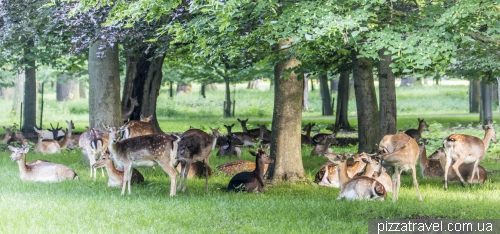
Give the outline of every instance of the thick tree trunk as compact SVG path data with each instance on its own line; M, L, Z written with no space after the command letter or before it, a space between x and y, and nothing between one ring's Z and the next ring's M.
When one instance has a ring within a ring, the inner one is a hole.
M384 136L388 134L395 134L397 130L396 128L397 120L396 97L395 76L390 67L392 60L391 55L384 55L386 50L384 49L379 51L380 60L378 64L379 92L380 114L380 130L379 141Z
M308 103L308 79L309 81L307 74L304 74L303 81L303 94L302 109L307 112L309 112Z
M493 85L483 80L482 82L481 80L481 111L482 115L480 115L480 122L484 124L488 124L489 121L493 121L493 114L492 110L493 102Z
M77 93L78 92L74 91L78 89L77 84L72 80L72 77L67 74L62 74L57 78L56 91L56 97L57 101L62 101L75 99L77 96L78 98Z
M149 121L155 128L156 132L163 132L160 128L157 118L156 113L157 100L161 86L162 76L162 72L161 70L165 55L155 56L154 49L149 49L150 53L146 54L142 51L136 51L143 57L133 57L131 56L127 58L127 69L121 104L122 108L130 106L130 98L136 97L139 104L139 106L135 108L130 117L130 120L139 120L141 115L146 116L152 115L153 119Z
M120 126L122 125L120 99L120 84L119 69L118 48L116 45L113 49L107 48L104 52L104 57L102 58L97 57L97 53L99 52L100 42L98 41L91 46L89 50L89 60L88 64L89 76L89 127L95 127L102 128L103 124Z
M328 77L326 72L324 73L319 74L320 86L320 90L322 101L322 115L324 116L328 116L333 115L333 107L332 107L330 91L328 84Z
M26 138L29 138L37 135L33 127L36 127L36 119L37 97L37 89L36 66L36 61L27 59L27 66L25 69L25 79L24 94L23 111L24 121L22 127L22 131ZM33 56L29 50L34 46L34 41L30 40L27 45L27 48L25 52L25 59Z
M270 152L271 157L275 159L275 162L269 166L268 175L274 183L308 181L305 174L302 162L301 147L301 106L303 90L303 84L301 80L297 79L297 74L293 73L286 77L283 70L298 66L301 63L295 57L287 61L280 61L275 67L275 74L274 78L275 82L274 109L273 113L271 149ZM280 42L279 46L282 48L286 42Z
M340 70L340 76L338 84L337 103L336 116L335 129L351 129L348 119L348 107L350 92L350 80L349 82L350 75L350 71L346 70Z
M481 93L480 90L480 81L477 79L473 79L475 80L470 80L469 93L469 101L470 113L477 113L479 112L480 100Z
M354 86L357 106L358 126L358 134L359 144L358 152L364 152L371 153L376 151L376 146L379 142L379 119L377 102L373 76L372 65L371 59L362 57L357 57L358 53L354 49L352 53L353 65Z
M232 116L231 112L232 108L232 105L230 91L230 77L229 77L227 69L225 69L224 72L224 76L223 76L225 83L225 100L224 111L223 116L227 118Z

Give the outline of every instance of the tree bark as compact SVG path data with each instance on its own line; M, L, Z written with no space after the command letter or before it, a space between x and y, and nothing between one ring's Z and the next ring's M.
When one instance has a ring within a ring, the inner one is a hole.
M469 108L470 113L479 113L480 99L481 94L480 89L480 81L477 79L473 79L475 80L470 80L469 93Z
M396 128L397 124L396 93L395 80L395 76L390 67L392 60L391 55L384 55L386 49L381 49L379 53L380 60L378 64L379 92L380 114L380 130L379 141L384 136L388 134L395 134L397 130Z
M140 54L143 56L139 57L129 56L127 59L127 68L125 82L123 90L121 105L122 108L130 106L130 98L136 97L139 104L139 106L135 108L130 117L130 120L139 120L141 115L146 116L152 115L154 117L149 121L155 128L156 132L163 132L158 123L156 112L157 100L161 86L162 76L162 72L161 70L165 55L154 55L155 50L150 48L149 53L145 54L140 48L135 54Z
M303 168L301 150L301 121L302 117L301 106L303 90L303 82L297 78L298 74L292 73L286 78L284 70L298 66L301 62L293 57L286 61L279 61L274 69L275 73L274 79L275 83L274 107L273 116L270 156L275 159L274 164L270 164L267 175L275 183L308 181ZM279 47L282 49L287 42L279 42Z
M11 115L16 116L21 113L21 104L24 100L24 96L25 88L24 90L25 82L25 74L23 73L17 73L16 76L14 90L13 102L12 106Z
M319 74L320 86L320 90L322 101L322 115L325 116L329 116L333 115L333 110L331 100L330 90L328 84L328 77L326 72Z
M376 151L376 146L379 142L379 119L377 102L373 76L372 65L371 59L362 57L357 57L358 53L353 50L352 53L354 85L357 107L358 125L358 135L359 143L358 152L364 152L371 153Z
M79 96L82 99L86 99L87 97L87 93L88 91L86 87L88 85L84 82L80 82L79 84L78 82Z
M230 76L229 78L227 67L225 70L224 68L224 73L223 77L225 82L225 103L223 116L227 118L232 116L231 113L232 107L230 91Z
M75 84L75 83L68 74L62 74L57 78L56 91L56 97L57 101L62 101L74 99L76 97L77 97L75 90L79 88Z
M89 75L89 127L95 127L102 128L103 124L120 126L122 125L120 101L120 87L118 47L116 46L112 49L108 47L105 49L103 58L99 58L97 54L99 52L100 40L91 46L89 50L89 61L88 65Z
M36 127L36 119L37 97L37 90L36 67L36 61L34 60L26 59L25 76L23 111L24 121L22 127L22 131L26 138L28 138L36 134L34 127ZM32 57L30 50L34 45L34 41L29 39L25 53L25 58Z
M480 115L480 121L484 124L488 124L489 121L493 121L493 114L492 110L493 102L493 85L484 80L482 81L481 82L481 109L482 115Z
M349 80L350 76L350 72L347 70L343 70L339 69L340 76L338 84L337 103L336 115L335 128L333 129L351 129L348 119L348 107L350 92L350 82Z
M338 92L339 84L339 79L330 79L330 88L331 92Z
M303 93L302 108L304 111L309 112L308 103L308 80L307 74L304 74L304 78L302 82L303 82Z

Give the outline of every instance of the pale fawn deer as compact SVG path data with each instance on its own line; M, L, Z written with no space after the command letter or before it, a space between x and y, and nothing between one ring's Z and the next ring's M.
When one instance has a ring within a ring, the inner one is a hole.
M8 142L11 138L11 134L12 128L8 128L4 126L2 126L5 132L6 133L1 136L0 137L0 142L5 144L9 143Z
M435 173L427 175L425 177L434 178L444 177L444 168L445 164L444 163L446 159L446 155L443 147L439 147L433 154L429 156L429 162L439 165L439 169L434 170ZM473 175L474 164L471 163L469 164L462 163L458 169L461 175L464 180L468 181L472 179ZM485 169L480 165L478 164L479 178L475 177L474 176L473 183L484 183L487 178L487 173ZM448 177L449 181L461 181L454 170L448 170Z
M34 130L37 132L38 136L38 140L34 147L34 152L39 153L46 154L50 154L61 153L61 148L57 140L43 140L43 136L44 132L43 129L39 130L35 127L34 126Z
M149 122L152 117L152 116L145 118L141 115L141 120L138 121L134 120L130 121L121 127L121 130L122 138L125 139L133 137L151 134L156 133L155 127L150 123Z
M108 187L120 187L120 189L123 185L123 180L124 172L116 169L115 165L113 161L110 157L108 153L102 153L98 160L91 166L94 168L106 168L106 169L108 176ZM132 183L140 183L144 182L144 178L142 174L137 170L134 168L132 173L131 182Z
M227 188L228 191L244 191L258 193L266 190L263 180L264 170L264 165L267 164L274 163L273 159L269 157L262 147L260 147L257 152L249 151L251 155L256 156L256 165L255 169L251 172L241 172L235 175L230 181Z
M108 133L100 129L94 128L89 128L86 132L82 133L79 139L79 143L78 144L80 149L84 156L88 158L89 162L90 172L90 176L95 182L96 176L97 168L93 168L92 165L94 165L96 161L96 156L103 152L106 152L107 149L109 136ZM101 174L104 178L104 172L101 168Z

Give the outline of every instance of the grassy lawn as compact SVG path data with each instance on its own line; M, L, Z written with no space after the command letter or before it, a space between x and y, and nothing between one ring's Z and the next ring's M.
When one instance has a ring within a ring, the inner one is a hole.
M132 185L132 195L120 196L120 189L106 187L107 175L94 181L89 178L89 170L81 161L82 156L78 150L65 152L58 155L44 155L28 152L27 160L44 159L67 165L76 171L81 180L50 184L20 181L18 166L9 159L10 151L0 144L0 219L2 223L0 233L230 233L367 233L369 219L420 219L424 218L473 219L500 219L500 168L498 164L500 148L497 144L491 144L485 160L481 164L488 172L488 180L482 185L463 188L456 182L451 183L448 191L443 190L443 179L423 179L419 167L417 177L424 202L419 202L409 174L403 175L399 201L392 202L390 193L387 200L381 202L355 201L336 201L339 189L307 184L291 185L268 185L268 191L259 194L227 193L224 189L231 178L217 172L209 179L209 192L205 191L204 179L189 179L186 192L180 192L174 197L168 197L170 182L167 175L160 169L140 169L146 180L142 185ZM429 130L423 133L423 137L429 139L428 156L442 143L442 139L451 133L463 133L483 137L484 132L477 123L479 114L468 114L467 86L461 85L398 87L398 129L417 128L417 118L424 118L430 125ZM224 133L223 124L236 123L234 132L240 130L237 118L250 118L251 127L259 123L270 125L272 110L272 93L265 90L251 91L237 89L236 93L237 105L235 118L221 119L223 94L219 91L210 91L206 100L200 97L195 90L192 95L176 95L173 100L168 98L165 89L160 96L158 111L160 124L163 130L169 132L182 132L192 126L207 130L211 127L220 127ZM53 96L46 94L45 110L44 123L61 123L66 119L73 119L78 130L82 131L88 123L87 100L81 100L56 103ZM317 123L313 132L327 132L326 126L333 123L333 117L320 117L321 103L317 90L310 93L310 112L304 114L304 123L312 122ZM302 147L302 161L306 174L311 182L326 158L309 156L312 147ZM0 114L0 125L10 125L19 120L6 112ZM234 159L218 158L213 151L209 165L214 169L221 164ZM351 125L357 126L353 98L350 109ZM334 152L356 152L357 148L353 146L347 148L333 147ZM0 100L0 106L6 110L13 106L10 101ZM245 148L242 159L255 160Z

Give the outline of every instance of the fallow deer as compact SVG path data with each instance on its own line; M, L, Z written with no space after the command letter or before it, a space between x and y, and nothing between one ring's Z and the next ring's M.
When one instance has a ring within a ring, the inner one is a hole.
M72 131L67 128L66 128L65 132L63 129L64 134L65 134L63 139L61 141L57 141L57 142L62 150L62 148L67 148L70 144L72 135Z
M379 144L379 152L378 157L394 167L394 173L392 177L393 202L398 199L400 184L400 176L401 172L410 169L412 170L413 183L418 195L419 201L423 201L418 186L418 182L416 176L416 170L415 165L419 155L419 147L417 142L410 136L404 133L399 133L395 134L388 134L383 137Z
M366 164L365 170L362 172L357 174L356 176L362 176L371 177L375 179L381 183L384 187L386 191L387 192L391 192L392 194L392 180L391 178L386 171L386 170L378 160L372 160L370 156L367 154L363 153L362 155L362 159Z
M323 155L326 153L331 153L333 152L332 149L328 148L333 144L337 144L336 135L336 133L332 134L327 136L328 137L323 138L322 142L317 143L312 150L310 154L310 156L318 156Z
M28 145L28 141L27 140L24 136L22 132L18 130L15 130L14 133L13 137L8 140L7 144L11 145L15 143L20 144L18 145L26 146Z
M43 140L43 133L44 133L43 129L39 130L35 127L34 126L34 130L38 133L38 140L34 147L34 152L36 153L49 154L61 153L61 148L57 140Z
M239 158L241 158L241 154L242 154L241 150L238 146L237 148L236 145L241 145L242 143L242 141L234 134L230 135L232 136L228 136L228 144L220 147L216 154L218 156L224 157L225 156L235 156Z
M108 187L122 187L123 185L123 180L124 172L122 171L117 170L114 163L112 159L110 158L108 153L102 153L98 160L91 166L94 168L101 168L105 167L108 174ZM142 174L137 170L134 168L132 173L131 182L132 183L140 183L144 182L144 178Z
M386 196L386 191L384 187L381 183L374 179L370 177L361 176L350 179L347 172L347 159L346 155L336 154L332 154L328 153L324 155L334 164L337 165L337 172L341 186L341 190L337 200L344 198L348 200L384 200Z
M133 98L129 98L130 102L130 106L128 106L124 108L122 108L122 121L125 122L128 120L131 114L134 110L135 107L140 105L139 104L137 98L138 97Z
M441 163L437 160L431 160L427 157L426 148L426 139L422 139L422 144L419 145L420 150L419 151L419 164L421 169L422 177L425 178L432 178L443 177L444 175L444 171L441 166Z
M241 172L235 175L230 181L227 188L228 191L244 191L258 193L266 190L265 186L263 182L264 169L264 165L267 164L274 163L274 160L268 156L268 154L264 151L262 147L256 152L249 151L251 155L256 156L256 163L255 161L256 166L253 172Z
M308 123L304 128L303 130L307 133L305 134L301 134L301 144L312 145L313 145L311 136L310 135L312 128L315 124Z
M149 124L149 120L153 117L151 116L150 116L146 119L141 116L141 120L139 121L133 120L127 123L121 127L122 134L122 138L125 139L133 137L139 136L156 133L155 127L150 123Z
M64 132L62 131L62 127L59 127L59 123L56 124L58 125L54 128L51 122L50 124L51 128L46 130L42 130L44 131L43 135L43 139L48 139L59 140L64 137Z
M208 173L209 177L213 175L213 170L209 167L205 168L205 164L202 162L196 162L192 164L191 164L190 168L188 172L187 177L189 179L197 178L201 178L205 176L205 170L208 170ZM181 164L178 164L176 168L178 170L176 171L181 171L182 167Z
M421 139L421 135L424 129L429 127L427 123L422 119L418 118L419 124L419 125L418 129L410 129L406 131L405 130L405 134L409 135L410 136L416 140L417 142Z
M108 149L118 163L122 163L124 170L123 183L121 195L125 194L125 189L128 185L128 194L132 193L130 188L132 173L132 169L136 167L150 167L156 164L160 165L168 175L171 181L170 192L170 196L175 196L176 192L176 184L177 172L173 164L177 153L178 143L180 139L179 136L163 134L151 134L122 140L118 141L119 128L115 126L107 128L109 136L108 145Z
M246 122L247 124L248 118L246 120L242 120L238 118L237 120L239 121L242 127L243 131L243 132L248 133L254 137L254 138L258 138L260 133L260 128L251 129L247 129Z
M181 168L178 189L182 189L183 193L186 188L187 175L191 165L196 162L204 162L205 168L209 167L209 163L210 155L211 151L215 148L215 145L219 136L219 129L214 129L210 128L212 132L212 136L203 131L198 129L192 129L188 130L181 135L181 139L178 145L177 157L174 166L175 168L180 162ZM206 189L208 192L208 170L205 170L206 185Z
M94 165L96 161L96 156L100 153L106 152L107 149L109 136L108 133L100 129L94 128L90 128L85 132L81 134L78 145L85 157L87 157L89 161L90 173L90 177L96 180L96 176L97 168L93 168L92 165ZM101 172L102 176L104 177L104 172L102 169Z
M39 162L38 160L29 164L26 163L26 154L29 150L29 146L25 146L22 148L17 148L9 145L9 149L13 152L10 157L12 161L17 161L19 167L21 180L25 181L44 182L60 182L64 180L78 180L77 174L71 169L65 165L53 163L41 160ZM39 134L43 136L43 133Z
M330 162L326 162L317 173L315 177L315 182L322 186L333 187L339 188L340 184L337 173L336 165ZM347 173L349 178L353 178L357 174L362 172L366 165L366 162L362 160L366 157L366 153L362 153L360 154L355 154L352 156L354 164L347 167Z
M446 159L444 163L445 191L448 189L448 172L453 159L456 162L451 166L459 178L463 186L465 186L465 182L458 169L461 164L464 163L468 164L473 162L473 175L470 180L470 185L472 186L474 177L477 176L477 180L481 180L478 168L479 163L484 159L487 148L489 147L490 141L497 143L496 134L495 130L493 129L493 125L490 121L489 125L483 125L483 130L485 130L485 134L483 139L473 136L461 134L453 134L447 137L443 142L444 150L446 155Z
M3 143L7 144L8 142L11 138L11 132L12 128L7 128L4 126L2 126L5 132L6 133L1 136L0 137L0 142Z
M439 147L429 158L429 163L439 164L439 169L436 169L434 173L430 175L426 175L426 177L433 178L444 177L444 163L446 159L446 155L443 147ZM471 163L469 164L462 163L458 169L462 178L467 181L472 179L473 175L474 164ZM478 165L479 179L475 176L472 183L484 183L487 178L487 173L485 169L480 165ZM448 179L451 181L461 181L454 170L448 170Z
M225 174L226 176L238 174L238 173L247 171L248 172L255 170L256 164L257 163L246 160L237 160L239 161L234 161L225 163L218 166L217 165L217 169ZM269 164L265 164L264 167L264 174L265 174L268 168Z
M255 137L252 135L248 133L242 132L233 132L231 131L234 124L230 125L223 125L226 127L228 134L228 136L232 136L233 134L238 137L238 139L243 143L238 145L247 146L253 146L255 145L253 144L257 142Z
M267 129L267 128L264 124L262 125L258 125L260 130L260 133L258 139L261 144L269 144L271 141L271 131Z

